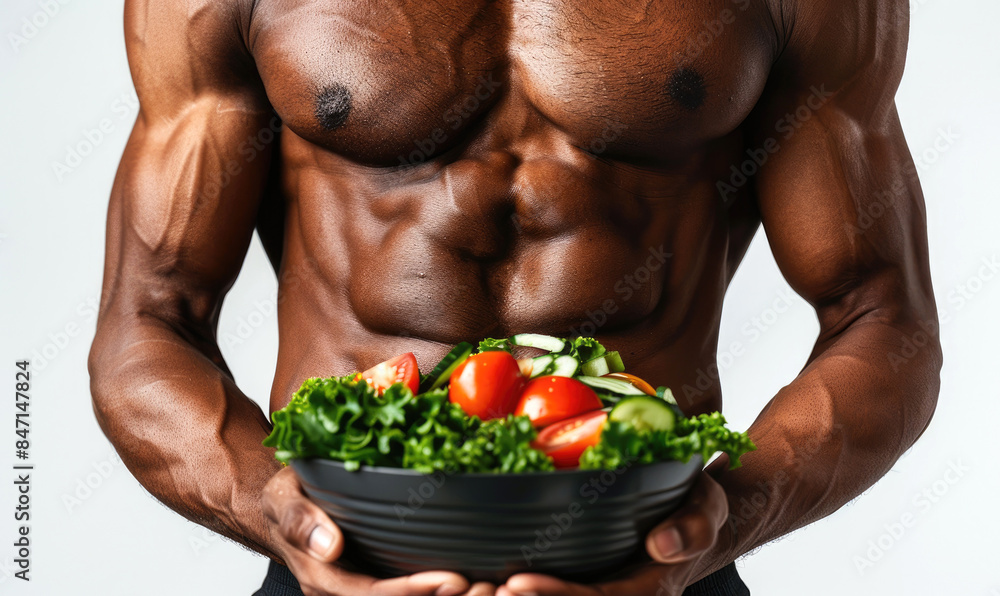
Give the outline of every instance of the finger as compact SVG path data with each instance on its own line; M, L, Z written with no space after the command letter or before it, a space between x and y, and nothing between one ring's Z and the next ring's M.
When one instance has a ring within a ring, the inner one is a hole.
M303 494L299 480L291 468L285 468L277 473L268 483L264 490L262 502L265 515L277 525L281 539L295 549L307 553L318 561L329 563L334 561L341 555L343 548L343 536L339 529L324 511Z
M659 563L674 564L698 558L715 544L719 530L725 523L728 513L728 502L724 491L720 485L707 474L703 472L683 505L666 520L654 528L647 537L646 548L651 558Z
M392 596L456 596L466 591L470 584L460 575L449 572L426 572L408 576L383 580L352 572L330 564L342 554L344 541L342 533L322 509L313 503L304 495L298 478L290 467L276 473L265 488L262 500L264 513L277 527L279 538L287 545L282 550L283 558L302 586L304 593L310 596L369 594Z
M441 571L430 571L402 577L381 580L361 574L347 571L338 566L320 562L305 554L295 554L289 562L291 570L298 580L304 593L310 596L325 596L329 595L348 596L357 595L394 596L457 596L467 591L469 587L468 581L459 574Z
M592 587L562 580L548 575L533 573L522 573L510 577L502 588L498 589L497 596L547 596L551 595L572 596L600 596L601 592Z
M583 585L540 574L519 574L511 577L505 585L498 589L495 596L526 596L530 595L545 596L615 596L625 594L654 594L661 596L680 594L686 585L693 565L669 566L650 564L622 579L594 585Z
M367 593L389 596L456 596L465 592L470 588L469 582L462 576L456 573L441 571L429 571L402 577L374 581L370 586L371 591Z
M477 582L471 586L467 592L462 596L495 596L497 588L494 584L486 582Z

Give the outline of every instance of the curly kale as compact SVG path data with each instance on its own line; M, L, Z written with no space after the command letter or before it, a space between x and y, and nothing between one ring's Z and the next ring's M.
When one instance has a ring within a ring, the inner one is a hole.
M294 395L288 405L272 415L274 428L263 444L277 449L276 458L285 463L294 458L325 458L344 462L346 469L355 470L362 465L410 468L427 474L436 471L498 473L545 471L554 469L551 458L529 446L537 435L526 417L513 417L482 422L479 418L467 416L460 407L448 401L447 389L443 388L416 396L402 384L392 385L380 397L370 384L351 376L308 379Z
M615 469L628 462L640 464L674 460L686 462L695 454L701 455L704 463L715 453L722 452L729 456L731 469L739 467L741 455L756 449L752 441L746 434L727 429L725 417L719 411L709 414L703 414L690 418L679 418L675 427L670 430L640 430L626 422L608 421L602 431L600 442L586 450L580 458L581 469Z

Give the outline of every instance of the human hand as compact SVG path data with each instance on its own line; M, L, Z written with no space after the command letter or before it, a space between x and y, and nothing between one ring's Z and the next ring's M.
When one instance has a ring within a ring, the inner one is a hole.
M652 561L626 577L603 583L588 585L577 584L541 574L524 573L512 576L496 591L496 596L521 596L530 594L538 596L573 596L636 595L679 596L694 577L700 561L724 533L720 533L728 517L728 502L723 488L706 473L702 472L681 508L657 526L648 534L645 546Z
M305 596L338 596L365 595L394 596L456 596L463 594L478 596L492 596L495 588L487 583L473 586L460 574L442 571L430 571L402 577L379 579L352 572L333 564L342 555L344 544L343 534L325 512L304 495L299 479L291 468L285 468L274 475L265 487L262 497L262 504L272 541L272 548L280 556L299 582Z

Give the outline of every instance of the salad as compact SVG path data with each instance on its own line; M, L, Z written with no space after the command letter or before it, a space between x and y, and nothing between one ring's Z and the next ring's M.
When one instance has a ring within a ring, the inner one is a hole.
M716 452L728 453L732 467L739 467L739 456L756 448L746 434L729 430L720 412L686 418L667 387L656 388L626 371L620 355L589 337L567 339L535 334L520 334L507 339L485 339L476 347L466 342L456 345L427 375L420 375L413 353L403 354L363 372L340 377L307 379L284 409L272 413L273 430L262 444L276 448L276 458L284 463L295 458L324 458L343 462L348 470L358 470L362 465L409 468L425 473L510 473L550 471L556 469L613 469L625 464L678 460L685 462L698 453L707 461ZM546 352L535 358L514 359L513 346L526 346Z

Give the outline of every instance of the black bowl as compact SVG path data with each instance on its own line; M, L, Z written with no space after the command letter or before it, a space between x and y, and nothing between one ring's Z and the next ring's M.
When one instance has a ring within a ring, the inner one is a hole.
M646 532L677 508L703 466L700 455L686 463L670 462L628 466L615 470L582 470L513 474L424 474L400 468L364 467L356 472L347 471L341 462L317 459L291 461L308 495L329 514L345 534L345 559L375 574L394 576L429 570L457 571L472 581L502 582L509 576L522 571L544 573L572 580L584 580L619 570L643 548Z

